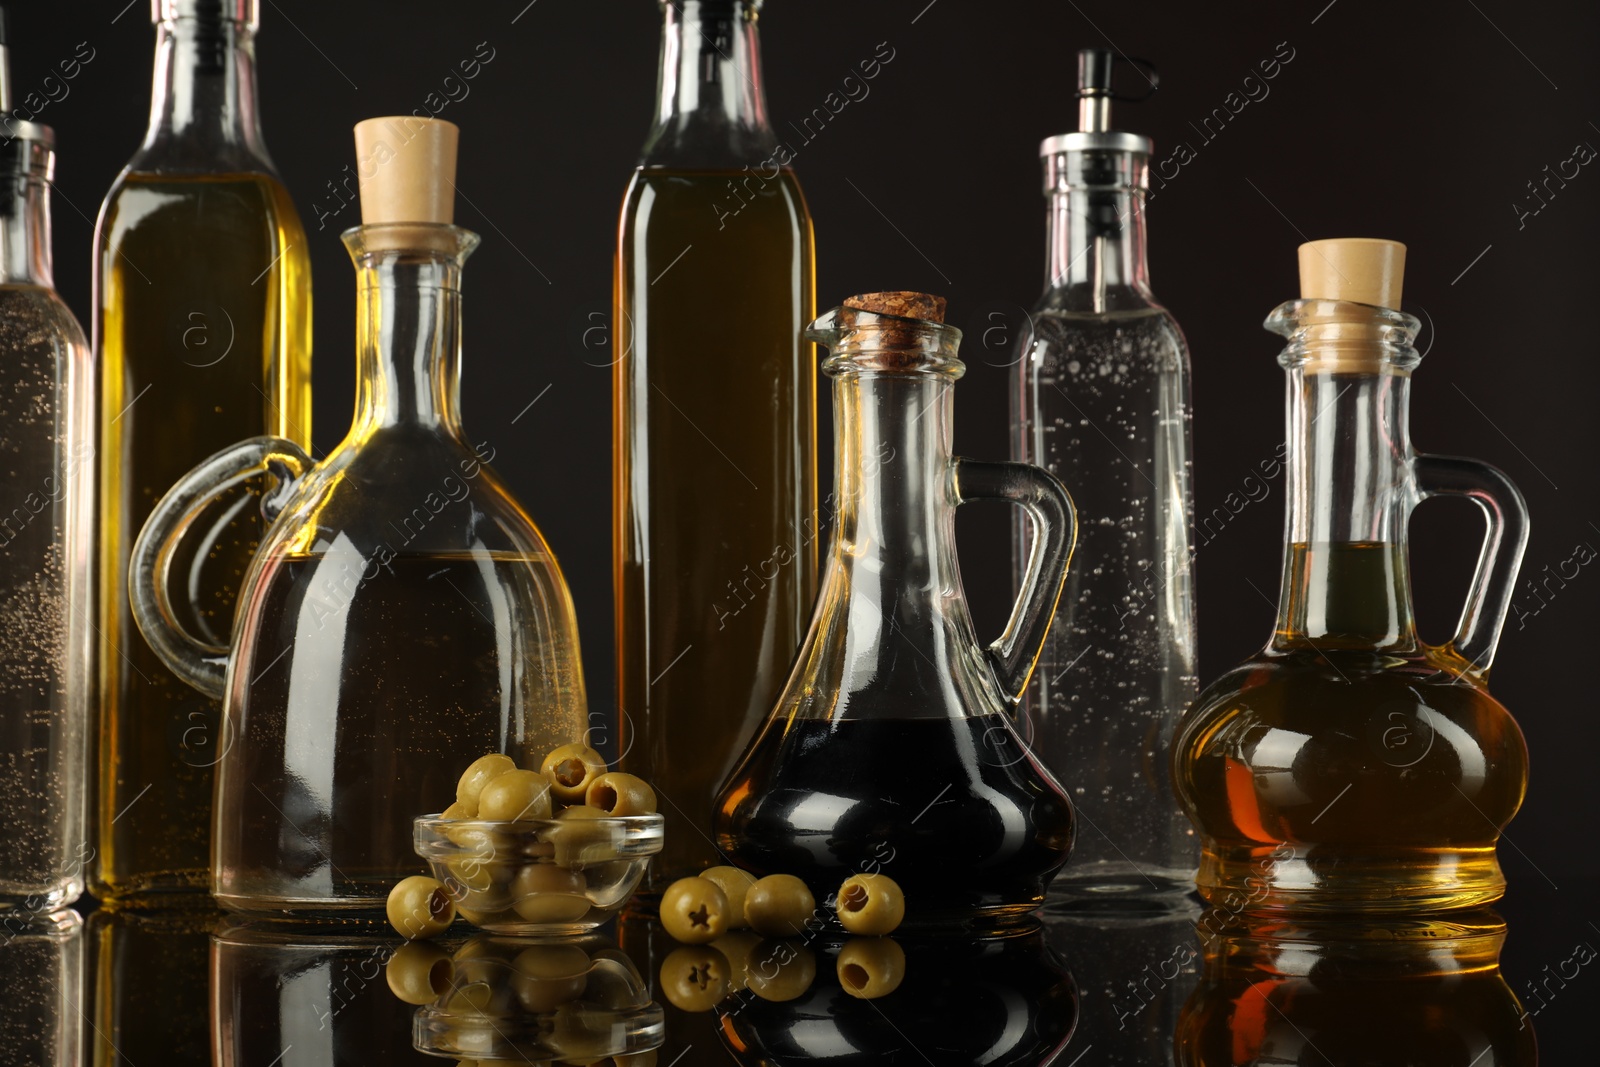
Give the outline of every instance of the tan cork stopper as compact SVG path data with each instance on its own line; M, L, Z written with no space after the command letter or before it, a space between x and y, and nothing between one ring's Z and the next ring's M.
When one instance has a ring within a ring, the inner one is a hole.
M946 298L912 291L890 291L864 294L849 297L843 303L843 307L879 314L943 323L946 306Z
M407 116L393 116L367 119L354 126L362 220L367 225L405 223L452 224L459 129L451 122Z
M1372 238L1340 238L1307 242L1298 247L1301 299L1349 301L1393 309L1400 308L1406 249L1399 241Z

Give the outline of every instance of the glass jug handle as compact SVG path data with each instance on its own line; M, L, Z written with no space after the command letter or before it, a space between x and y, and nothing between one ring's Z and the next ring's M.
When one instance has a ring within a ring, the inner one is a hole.
M133 617L144 638L174 674L212 699L222 699L230 650L200 641L180 625L170 599L169 573L175 548L207 505L229 489L263 472L272 475L278 484L262 498L261 509L269 524L277 517L295 483L314 465L310 458L297 444L282 438L264 436L247 439L218 452L182 477L158 502L135 541L129 564L129 592Z
M1468 664L1470 672L1480 677L1488 674L1509 608L1529 531L1529 514L1522 494L1502 471L1486 463L1468 458L1422 455L1415 458L1413 466L1417 486L1423 498L1440 495L1463 496L1474 500L1485 513L1487 528L1472 583L1456 633L1446 646Z
M1067 568L1076 542L1077 522L1073 501L1058 479L1040 467L1021 462L983 462L959 458L955 460L955 481L958 504L975 499L1002 499L1022 507L1031 521L1033 533L1024 581L1003 633L986 650L986 656L1007 698L1014 705L1019 702L1039 656L1065 582Z

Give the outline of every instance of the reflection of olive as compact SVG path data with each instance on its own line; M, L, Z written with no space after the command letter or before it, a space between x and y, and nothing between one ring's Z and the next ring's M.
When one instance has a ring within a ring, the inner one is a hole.
M842 926L851 933L866 935L881 935L890 933L899 926L904 917L905 899L902 890L892 878L882 874L863 873L850 876L842 885L837 897L836 914Z
M455 918L455 906L442 884L435 879L423 876L411 876L396 884L390 892L386 905L387 918L396 931L408 939L429 938L448 928Z
M712 946L724 955L729 966L730 991L737 992L746 989L752 954L761 941L759 936L747 931L731 931L712 942Z
M806 884L796 876L785 874L773 874L759 879L748 888L745 901L745 917L750 927L769 937L783 937L796 936L802 933L806 923L815 913L815 899Z
M517 769L514 761L504 754L492 753L478 758L462 773L457 786L456 801L463 814L454 817L478 817L480 796L485 786L500 775Z
M729 930L742 928L748 925L746 914L746 899L749 889L755 883L755 877L748 872L732 866L715 866L701 872L699 876L715 883L722 890L727 901L727 914L726 925Z
M658 1049L651 1049L642 1052L618 1054L613 1057L614 1067L656 1067Z
M572 1002L563 1005L557 1010L552 1030L547 1039L548 1045L555 1057L570 1063L592 1064L614 1053L616 1041L614 1013L596 1009L581 1002Z
M582 995L587 982L586 975L590 965L589 955L574 945L532 945L517 956L512 966L511 986L522 1006L529 1012L538 1013L550 1012Z
M906 963L904 951L894 940L882 937L859 937L850 939L842 948L837 958L837 974L842 988L852 996L862 999L875 999L893 992L901 983L904 977Z
M728 903L722 891L714 882L698 877L686 877L673 882L661 897L659 913L662 926L671 937L686 944L703 944L714 940L726 930Z
M584 803L585 793L595 780L606 773L606 762L595 750L581 743L573 743L557 747L546 756L541 765L541 772L551 779L553 792L557 800L570 804Z
M749 989L765 1000L779 1003L792 1000L804 994L812 984L816 971L815 958L810 949L795 941L769 939L759 944L752 952L746 979Z
M454 966L448 954L435 945L427 942L408 942L397 950L390 958L385 968L387 982L394 995L407 1004L420 1005L431 1003L448 989L454 977Z
M710 1011L729 991L728 965L724 956L709 945L680 946L664 959L660 974L660 986L669 1002L681 1010L694 1013Z

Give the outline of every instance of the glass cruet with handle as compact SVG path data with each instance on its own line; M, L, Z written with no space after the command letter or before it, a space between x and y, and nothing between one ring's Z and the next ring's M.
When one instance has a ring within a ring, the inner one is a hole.
M813 323L806 336L833 350L823 367L834 378L837 508L821 593L793 672L772 711L718 795L715 842L736 864L761 874L780 872L799 876L823 903L854 873L886 873L905 890L907 923L1002 922L1035 908L1070 848L1074 817L1067 796L1018 735L1013 717L1059 598L1076 533L1072 501L1054 475L1028 464L978 462L951 455L952 386L965 368L956 356L961 332L943 323L944 300L923 294L893 292L854 297ZM987 648L977 642L955 556L954 517L957 506L972 499L1001 499L1021 506L1036 524L1031 568L1003 635Z
M355 127L364 224L343 235L358 271L358 396L351 433L320 464L280 438L255 438L219 453L181 480L159 503L136 545L131 585L141 630L182 678L225 699L213 839L213 889L220 903L236 910L343 911L379 908L394 881L424 869L412 849L412 818L451 796L462 768L484 752L505 751L525 765L552 747L582 738L587 714L571 594L543 537L491 470L492 443L470 443L458 413L461 264L479 238L451 224L457 130L451 123L402 117L367 120ZM166 575L190 518L223 488L266 471L278 480L262 505L272 524L244 580L230 649L208 647L176 626Z
M1199 892L1216 906L1238 909L1377 912L1478 906L1500 897L1505 883L1495 855L1496 839L1520 806L1527 782L1527 751L1517 723L1488 692L1487 681L1527 537L1528 517L1521 495L1503 473L1477 460L1417 454L1409 439L1409 395L1419 321L1398 311L1405 246L1377 239L1334 239L1300 246L1301 299L1278 306L1265 325L1289 340L1279 359L1287 373L1287 526L1277 628L1267 648L1206 687L1184 718L1172 748L1177 795L1202 838ZM1420 642L1413 623L1406 530L1412 508L1434 495L1465 496L1480 505L1489 522L1458 633L1441 647Z

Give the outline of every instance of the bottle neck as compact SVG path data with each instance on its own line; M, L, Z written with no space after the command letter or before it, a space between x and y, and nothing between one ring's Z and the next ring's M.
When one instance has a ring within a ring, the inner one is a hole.
M1287 476L1288 506L1284 578L1274 644L1279 647L1356 648L1408 651L1417 648L1406 555L1406 532L1409 515L1417 500L1408 424L1410 373L1389 368L1345 370L1313 361L1289 367Z
M210 17L178 17L158 23L150 122L143 144L132 165L136 169L273 171L261 135L257 100L253 28L244 23Z
M659 66L656 117L644 144L642 166L722 166L736 169L771 154L777 143L769 123L762 80L757 25L758 0L666 0Z
M48 183L43 177L12 173L0 178L4 188L0 190L0 285L32 285L54 288L51 255L51 220Z
M371 233L388 227L362 227L346 235L358 268L357 340L358 366L354 437L373 430L407 425L460 436L459 381L461 346L461 312L460 289L462 261L476 243L476 236L454 227L429 227L444 237L435 248L371 248ZM444 246L453 240L458 245L447 250ZM369 246L359 247L366 234Z
M1146 251L1145 213L1147 162L1142 154L1113 150L1071 150L1046 158L1047 193L1049 200L1047 263L1047 290L1051 303L1066 311L1096 313L1143 308L1152 305Z

